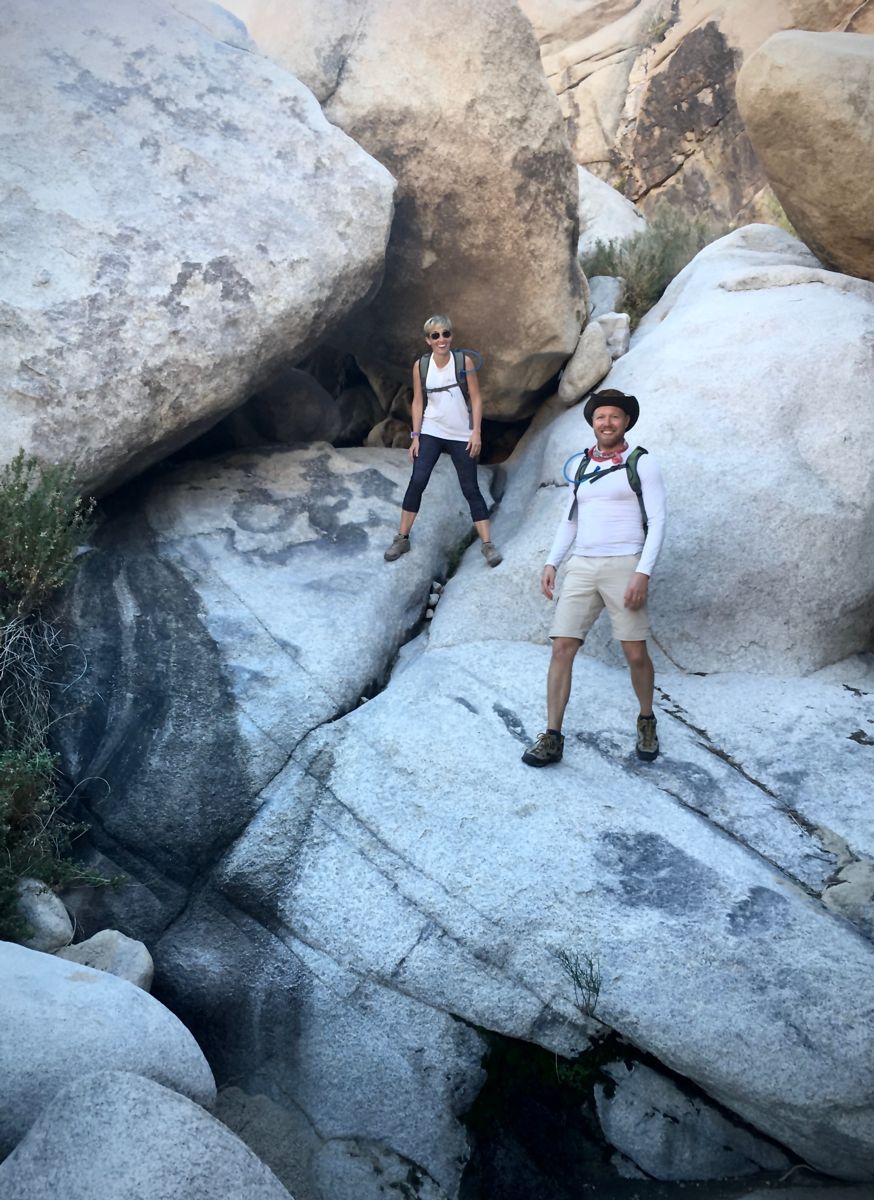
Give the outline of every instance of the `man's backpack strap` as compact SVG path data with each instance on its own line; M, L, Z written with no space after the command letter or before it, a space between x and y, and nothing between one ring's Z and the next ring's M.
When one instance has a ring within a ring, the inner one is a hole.
M640 508L644 534L645 538L648 531L648 520L642 493L642 488L638 468L638 462L641 456L649 452L644 448L639 446L634 448L626 461L626 466L629 485L636 494Z
M633 449L624 464L617 464L598 472L597 476L589 476L590 481L594 481L624 467L626 471L629 485L637 497L640 508L644 537L648 531L648 520L644 504L638 466L639 458L648 452L645 448L638 446ZM589 452L587 448L582 454L580 462L575 473L573 493L574 499L569 512L569 520L575 512L577 492L590 462Z

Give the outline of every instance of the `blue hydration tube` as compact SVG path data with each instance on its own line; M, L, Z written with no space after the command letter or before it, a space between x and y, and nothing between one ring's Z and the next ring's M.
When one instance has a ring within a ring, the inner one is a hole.
M565 480L570 484L574 483L575 468L573 474L569 475L567 469L570 463L584 455L587 452L585 451L576 452L567 459L562 469L562 473Z
M474 366L470 369L463 367L461 374L466 375L477 372L481 369L483 362L483 357L481 353L472 349L460 348L460 352L465 356L470 356L474 362Z

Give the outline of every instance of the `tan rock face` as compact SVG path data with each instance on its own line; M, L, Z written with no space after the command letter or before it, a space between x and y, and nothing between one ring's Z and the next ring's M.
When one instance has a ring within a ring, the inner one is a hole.
M412 360L423 347L421 326L431 312L449 312L462 345L478 349L486 356L481 383L487 416L509 419L531 410L533 396L575 349L583 319L581 282L576 259L577 173L567 145L560 110L545 81L531 27L512 0L484 0L476 5L450 0L436 8L422 0L374 0L363 9L357 0L335 0L320 9L318 23L308 19L310 0L237 0L236 8L262 52L280 62L314 90L328 118L389 169L399 182L396 213L388 248L385 281L375 300L344 326L345 343L361 359L384 366L399 382L409 383Z
M591 0L571 6L568 0L519 0L537 32L547 77L560 99L576 161L613 184L623 185L625 194L649 212L661 197L692 210L706 207L722 220L772 219L776 209L764 173L744 129L735 102L736 75L744 61L772 34L786 29L874 31L874 3L837 0L682 0L675 6L665 0Z
M773 36L747 62L739 79L738 102L751 137L778 198L801 237L823 262L845 273L874 280L874 209L871 202L874 177L874 38L852 33L817 34L794 31Z

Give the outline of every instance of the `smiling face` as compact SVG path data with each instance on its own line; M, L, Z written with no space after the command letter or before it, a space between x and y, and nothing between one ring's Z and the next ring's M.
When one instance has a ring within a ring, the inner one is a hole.
M599 450L604 453L613 450L622 444L630 419L627 413L622 409L615 406L604 405L597 407L592 416L593 429L596 435Z
M429 348L439 361L448 358L452 340L452 331L448 323L440 323L424 334Z

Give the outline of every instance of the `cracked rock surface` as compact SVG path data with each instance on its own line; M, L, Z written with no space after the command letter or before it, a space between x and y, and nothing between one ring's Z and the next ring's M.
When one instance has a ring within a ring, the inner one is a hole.
M402 452L327 448L249 452L171 471L106 525L78 577L68 608L89 666L71 692L83 709L63 727L69 774L80 779L92 846L133 880L78 907L80 922L110 923L149 942L156 962L156 989L199 1037L219 1079L239 1088L226 1110L255 1143L253 1104L286 1149L266 1159L299 1200L382 1200L395 1184L429 1200L454 1200L471 1149L461 1119L482 1085L483 1030L525 1040L571 1058L611 1028L785 1153L848 1181L871 1180L874 1157L874 943L870 937L872 712L861 665L867 645L844 601L853 587L863 607L873 590L857 548L868 514L868 476L841 428L823 424L814 358L824 354L860 429L867 416L843 357L871 317L870 285L826 273L783 234L751 228L702 253L610 375L642 398L640 441L658 455L670 488L671 535L653 587L661 758L645 765L634 756L634 694L597 627L576 666L562 764L536 772L519 762L523 747L542 729L548 611L536 584L563 502L562 462L591 437L579 410L543 409L513 461L494 532L505 562L490 572L473 546L444 588L432 622L404 647L469 525L452 470L437 471L406 557L384 564L409 464ZM733 440L748 431L751 410L775 449L761 487L743 486ZM591 954L603 974L594 1019L582 1015L556 953ZM788 624L778 568L767 565L790 533L806 573ZM792 324L789 305L810 310L810 348L795 346L792 371L775 348L775 331ZM843 590L817 572L820 535L842 529ZM852 478L827 472L815 456L824 446L851 456ZM734 324L732 356L712 315L724 305ZM771 389L771 410L750 401L753 373ZM792 515L774 526L774 491ZM849 687L836 658L855 652ZM707 319L692 339L693 299ZM681 379L670 362L683 352L688 371ZM779 376L806 373L806 391ZM738 358L740 329L752 362ZM750 559L761 568L748 594Z
M0 308L4 330L0 367L5 446L72 464L84 488L108 490L184 444L240 404L270 371L305 353L381 279L393 207L394 181L388 171L325 119L311 93L290 74L257 54L239 22L215 5L189 0L186 4L47 0L37 8L19 0L3 5L4 34L0 56L7 94L15 97L14 117L2 136L3 230L7 269L0 281Z

